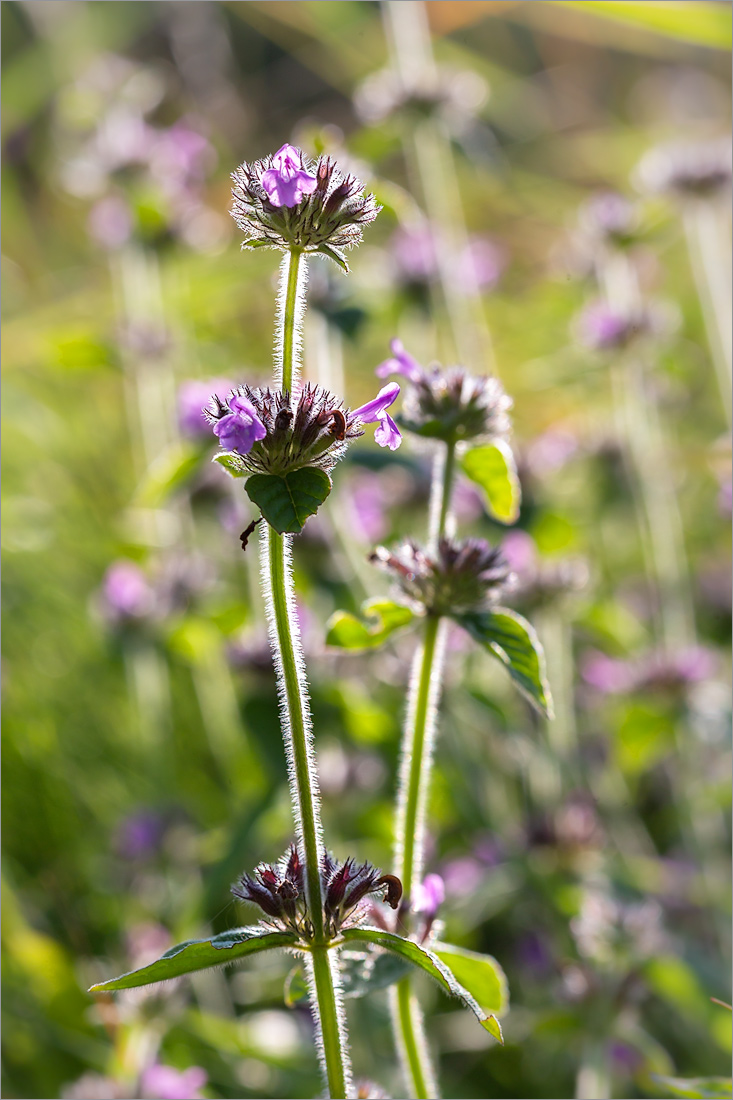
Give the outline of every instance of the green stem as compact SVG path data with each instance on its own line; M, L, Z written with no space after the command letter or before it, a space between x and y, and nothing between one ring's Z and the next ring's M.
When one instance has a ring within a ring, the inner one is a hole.
M338 957L323 946L314 946L310 955L313 983L319 1008L320 1022L320 1036L326 1076L330 1097L344 1100L349 1095L348 1090L349 1082L348 1064L345 1057L345 1036L340 1022L339 1007L344 1014L337 995L338 974L333 972L338 965Z
M402 881L406 902L422 876L424 853L424 828L425 810L430 784L437 709L442 683L445 625L439 616L429 615L425 622L422 648L416 655L408 698L407 717L404 730L395 849L395 873ZM392 1004L392 1017L405 1076L414 1097L420 1099L437 1096L437 1085L424 1036L422 1015L408 976L399 983ZM449 522L452 489L455 472L455 444L449 444L442 460L438 459L434 465L430 515L430 545L434 551ZM402 915L403 929L409 932L409 912Z
M421 874L423 851L424 809L429 781L429 761L426 747L430 748L435 698L437 692L433 674L440 618L432 615L426 619L422 650L417 660L417 679L410 699L408 715L408 738L405 745L407 768L406 783L401 804L398 825L398 850L396 875L401 879L405 897L410 898L415 879Z
M265 522L262 526L262 580L281 707L281 720L298 841L303 860L306 898L313 936L309 957L313 994L312 1000L318 1041L330 1097L345 1100L351 1085L351 1071L346 1042L345 1015L339 995L338 955L329 956L329 935L325 924L321 874L324 854L320 816L320 800L307 684L295 609L295 595L291 564L292 536L279 534ZM297 378L297 351L305 304L304 283L305 266L300 252L292 251L283 260L280 301L281 317L276 348L276 360L280 369L275 383L290 391Z
M422 1014L417 1000L412 991L410 978L404 978L397 984L393 999L394 1014L399 1022L399 1033L403 1065L411 1090L411 1095L418 1100L424 1100L437 1095L437 1087L433 1078L432 1069L428 1055L422 1023Z
M282 299L282 329L279 345L281 349L281 377L279 381L283 389L291 392L297 377L297 354L298 340L304 309L304 296L300 278L305 275L305 263L302 252L295 249L286 254L283 261L281 291L285 295Z

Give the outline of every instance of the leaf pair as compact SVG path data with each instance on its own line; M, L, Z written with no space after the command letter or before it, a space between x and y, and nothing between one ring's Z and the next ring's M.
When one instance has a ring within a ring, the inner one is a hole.
M498 607L485 612L454 616L454 621L464 628L488 653L502 662L516 685L534 707L548 717L552 717L552 703L545 670L544 652L534 629L529 622L512 610ZM362 604L361 619L345 611L336 611L327 624L326 644L353 651L358 651L377 647L387 640L394 632L410 624L416 616L409 608L386 599L371 599Z
M372 983L365 976L360 982L352 980L353 996L359 996L398 981L413 966L425 971L450 995L457 998L474 1013L484 1028L499 1041L503 1042L502 1031L495 1014L505 1011L507 1004L506 980L501 969L493 958L441 943L435 944L431 950L393 933L374 928L359 926L341 931L341 942L345 944L364 944L382 949L407 964L406 969L385 966L380 963L382 956L372 956L370 970L383 969L384 975ZM256 926L235 929L208 939L186 941L168 950L155 962L114 979L91 986L90 992L97 993L128 989L168 980L199 970L232 963L244 957L268 950L287 949L300 952L304 949L294 933L268 930ZM291 1000L297 1000L300 994L292 994Z

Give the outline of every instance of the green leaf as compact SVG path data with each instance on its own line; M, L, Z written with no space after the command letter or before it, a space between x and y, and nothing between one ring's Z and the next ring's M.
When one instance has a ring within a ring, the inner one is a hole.
M245 485L246 492L254 504L258 506L268 523L279 533L297 533L301 531L308 517L314 514L330 493L332 485L330 478L324 471L311 467L302 467L283 475L267 474L256 474L250 477Z
M362 926L343 930L341 934L344 941L349 942L359 941L373 943L397 955L429 974L448 994L457 998L474 1013L481 1024L490 1034L503 1044L503 1037L499 1021L491 1014L487 1014L471 994L457 981L452 972L437 955L411 940L405 939L393 933L374 928Z
M690 43L721 49L730 49L731 39L731 22L729 6L702 0L678 0L674 3L660 3L656 0L555 0L555 3L635 28L640 28Z
M284 994L284 1000L287 1007L293 1007L298 1003L309 998L310 992L306 976L301 966L297 964L289 973L285 981Z
M236 452L223 452L219 451L214 455L212 461L223 467L232 476L236 478L241 478L247 476L248 471L242 457Z
M552 718L552 703L549 686L546 678L544 652L536 632L529 622L515 612L505 608L497 608L487 612L455 616L456 621L468 631L474 639L504 664L515 683L532 704L546 716Z
M244 927L225 932L209 939L187 941L171 948L153 963L114 979L91 986L89 992L103 992L133 988L171 979L198 970L227 964L245 956L272 949L294 947L298 942L295 934L284 932L270 932L257 927Z
M731 1100L733 1083L730 1078L718 1077L707 1077L687 1079L667 1076L656 1074L650 1074L652 1080L669 1093L672 1097L689 1098L700 1100Z
M461 465L464 472L483 492L486 509L493 518L504 524L512 524L518 519L521 501L521 487L513 453L509 445L502 440L498 440L491 444L470 449L462 458Z
M339 266L345 273L349 274L349 266L342 252L324 243L315 251L329 258Z
M492 956L478 953L446 943L437 942L431 945L432 952L451 970L454 977L476 1000L483 1010L500 1016L508 1010L508 984L502 968Z
M137 490L136 499L139 504L148 507L156 507L162 503L177 489L184 485L197 469L202 457L202 450L189 444L174 444L162 452L153 462L145 474Z
M360 998L378 990L391 986L407 975L412 969L410 962L396 954L383 952L372 945L367 945L364 951L354 952L344 950L340 952L341 987L345 998Z
M366 600L361 606L361 614L366 623L348 612L341 610L334 612L327 624L326 644L332 646L350 650L361 650L378 647L395 631L410 624L415 614L407 607L384 598Z

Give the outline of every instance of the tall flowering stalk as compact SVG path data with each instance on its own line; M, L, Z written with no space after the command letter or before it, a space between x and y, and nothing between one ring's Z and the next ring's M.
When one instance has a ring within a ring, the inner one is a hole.
M296 613L292 568L292 539L331 493L330 475L352 441L374 423L376 444L394 450L401 444L401 433L390 411L401 391L398 382L387 382L373 399L353 411L324 387L299 380L300 332L303 318L307 254L321 252L346 269L343 249L359 242L362 228L376 217L379 208L354 177L343 175L329 157L309 166L300 150L286 145L273 156L252 164L243 164L234 175L234 217L247 235L246 247L274 247L285 253L281 275L274 380L272 387L239 386L225 397L216 393L203 411L222 447L213 459L235 479L243 479L247 496L260 512L241 536L243 548L256 527L261 524L261 576L279 692L281 720L297 840L277 864L262 863L232 888L236 897L260 909L260 923L176 946L151 965L93 987L94 992L129 988L232 961L257 952L284 948L305 960L320 1057L329 1096L342 1099L353 1095L338 950L355 942L365 956L365 970L358 982L367 985L375 953L389 952L429 973L447 993L459 998L494 1036L502 1036L496 1019L454 973L456 949L444 944L438 953L388 928L387 914L368 898L376 896L396 911L403 891L399 878L349 858L340 863L324 846L308 689ZM446 609L451 596L438 584Z

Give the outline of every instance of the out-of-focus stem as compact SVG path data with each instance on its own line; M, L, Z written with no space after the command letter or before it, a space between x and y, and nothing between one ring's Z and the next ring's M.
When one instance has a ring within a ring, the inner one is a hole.
M692 270L698 293L724 411L730 426L733 398L731 388L733 377L733 338L731 304L730 248L725 246L730 236L729 226L723 222L723 212L712 201L692 200L684 211L683 218Z

